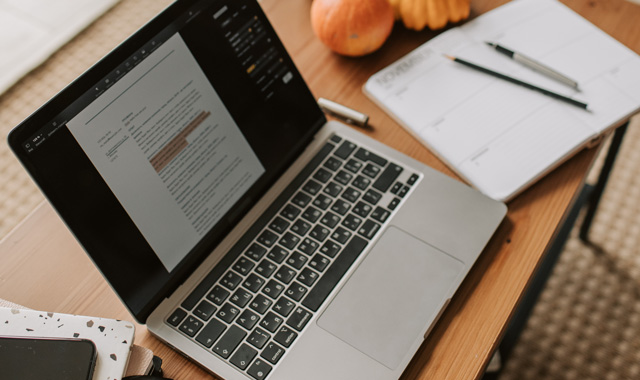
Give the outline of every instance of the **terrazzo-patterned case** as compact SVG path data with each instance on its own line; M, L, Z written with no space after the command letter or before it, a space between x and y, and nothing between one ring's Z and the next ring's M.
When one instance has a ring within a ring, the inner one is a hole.
M81 338L92 340L96 346L98 354L93 380L120 380L125 372L134 336L135 326L130 322L111 319L46 312L13 308L0 308L0 335L7 336L40 337Z

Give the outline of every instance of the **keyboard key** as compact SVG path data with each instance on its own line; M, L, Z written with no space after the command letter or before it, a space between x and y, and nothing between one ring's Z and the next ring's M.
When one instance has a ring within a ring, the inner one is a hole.
M257 262L258 261L262 258L267 251L267 249L259 245L259 244L254 243L246 250L245 255Z
M236 263L233 267L234 270L239 273L243 275L247 275L255 265L255 263L247 258L245 257L240 257Z
M196 333L202 328L203 324L203 322L192 316L188 316L179 327L179 330L191 337L195 336Z
M231 302L241 308L245 307L249 302L253 296L250 292L242 288L240 288L236 290L236 291L232 296L230 300Z
M302 213L302 218L312 223L315 223L322 215L322 211L321 211L316 208L312 206L310 206Z
M229 303L225 303L221 308L216 315L216 317L227 323L231 323L235 318L237 316L240 314L240 310Z
M372 189L367 190L362 199L374 205L376 205L381 198L382 198L382 194Z
M244 330L237 326L234 325L229 328L215 345L213 351L222 357L227 359L247 334Z
M300 242L300 237L299 237L295 235L290 232L288 232L281 238L279 243L284 247L291 250L292 249Z
M360 189L361 190L366 190L369 186L371 183L371 179L368 178L360 175L359 174L353 182L352 185Z
M365 167L362 171L362 173L369 177L374 178L380 173L381 169L377 166L370 163L365 166Z
M260 277L253 273L246 278L246 279L242 285L243 286L251 291L255 293L259 291L262 286L266 281Z
M334 153L334 155L344 159L348 158L351 153L355 150L356 146L354 143L345 140L338 148Z
M235 354L231 357L230 362L235 365L242 370L245 370L257 354L257 351L246 344L242 344L238 349Z
M205 300L202 300L194 310L193 312L196 316L204 321L206 321L215 313L216 309L214 305L209 302Z
M361 193L361 192L351 187L348 187L342 194L341 196L348 201L354 203L360 197Z
M285 297L281 297L275 304L273 307L273 310L284 317L287 317L291 312L295 306L295 303Z
M300 301L307 291L307 288L300 284L296 282L293 282L287 289L285 294L289 297L296 301Z
M372 239L375 235L380 229L380 225L377 223L371 220L366 220L364 224L362 226L358 231L358 233L368 239Z
M313 311L317 311L319 307L343 276L367 245L367 241L356 235L350 241L336 258L313 288L309 292L301 304ZM288 323L291 327L297 327Z
M300 192L299 192L292 198L291 202L301 208L302 208L306 207L309 203L311 201L312 197L304 193Z
M217 285L212 289L212 291L207 295L207 299L218 305L221 305L227 298L230 294L230 292L229 292L223 288Z
M387 160L363 148L359 148L357 152L353 156L356 157L362 160L363 161L370 161L376 163L376 164L381 166L385 166L387 162Z
M393 194L397 194L399 192L403 185L401 182L396 182L393 186L390 191Z
M354 173L357 173L363 165L363 163L359 161L354 159L351 159L344 165L345 169L346 169Z
M267 257L273 261L279 264L282 263L289 253L289 252L277 244L269 253Z
M331 237L332 239L337 241L338 242L343 244L347 242L351 236L353 234L347 230L341 227L338 227L333 233Z
M262 294L259 294L250 302L249 307L261 314L264 314L270 307L273 303L269 298Z
M259 349L263 348L266 343L268 342L271 337L271 335L265 331L258 327L251 333L247 339L247 343L248 342L254 346Z
M221 279L220 283L227 288L231 290L233 290L239 285L242 280L242 277L236 273L232 271L230 271Z
M305 285L309 287L311 287L319 277L318 273L308 268L304 268L300 273L297 278L298 281Z
M168 321L166 322L175 327L177 327L180 323L186 316L187 312L179 308L178 308L171 314L167 320Z
M257 273L265 277L266 278L270 277L275 271L277 269L277 265L273 264L273 263L266 259L263 259L258 265L255 270Z
M320 209L325 210L330 206L333 201L333 199L324 194L319 194L313 202L313 205Z
M270 372L272 368L267 362L260 359L256 359L254 363L253 363L246 372L256 380L264 380Z
M319 247L319 243L315 241L308 238L305 238L302 242L298 247L299 250L304 253L308 255L310 255L314 253L317 249Z
M291 223L278 216L270 223L269 228L276 232L280 234L284 233L287 229Z
M290 347L290 346L296 338L297 338L298 334L287 326L283 326L274 337L274 340L282 345L286 348Z
M388 190L404 169L396 164L390 163L383 171L382 173L374 183L373 187L379 190L384 193Z
M347 211L348 211L350 207L349 203L343 200L339 199L337 199L334 203L331 208L332 211L340 215L345 215Z
M308 231L311 227L311 224L308 223L301 219L298 219L293 225L291 228L292 231L300 235L300 236L304 236Z
M408 186L403 186L401 190L399 191L397 195L401 198L402 198L407 194L410 189Z
M342 165L342 161L337 158L333 157L329 157L325 162L323 166L334 172L339 169Z
M284 354L285 353L285 349L276 344L272 342L267 344L266 348L262 351L261 356L268 361L273 364L277 364L277 363Z
M202 330L198 335L195 340L204 345L205 347L210 348L213 344L226 329L226 325L220 321L216 319L212 319Z
M333 175L332 173L327 170L323 168L319 168L313 176L314 179L322 183L325 183L329 181Z
M344 187L334 182L331 182L325 186L323 190L325 193L332 197L336 197L339 195L343 188Z
M401 200L400 198L394 198L389 204L387 207L388 207L388 209L392 211L396 209L399 204Z
M263 289L262 292L266 295L273 299L277 299L284 290L285 289L284 285L281 284L274 280L269 280L268 282Z
M260 322L260 326L264 328L273 333L277 330L284 321L284 319L276 314L272 312L268 312L263 318Z
M361 218L353 214L348 214L345 218L342 223L342 225L353 231L355 231L359 226L362 222Z
M342 137L339 136L334 134L330 138L331 141L336 143L340 143L341 140L342 142ZM328 145L332 145L330 146L335 147L331 144L327 144Z
M287 204L283 209L280 214L282 216L287 219L291 221L294 221L299 214L301 213L301 209L291 204Z
M274 277L285 284L287 284L292 281L295 276L297 272L291 268L285 265L283 265L276 273Z
M318 253L312 258L310 263L309 264L310 267L320 272L323 272L330 263L330 259L329 259L321 254Z
M236 322L240 326L246 328L244 329L250 330L254 327L259 320L260 319L259 315L248 309L245 309L238 318Z
M302 308L298 307L291 316L287 319L286 324L298 331L302 331L302 330L306 325L311 318L312 314L306 310Z
M336 175L334 178L335 180L336 181L344 185L348 185L352 178L353 178L353 174L349 173L344 170L340 170Z
M372 208L372 206L364 202L361 201L356 204L352 210L355 214L363 218L367 217L370 212L371 212Z
M327 228L321 225L316 225L311 231L308 235L320 242L324 241L327 238L331 231Z
M312 195L316 195L322 189L322 185L316 181L311 179L303 186L303 190Z
M340 217L337 215L331 212L326 212L320 221L323 224L330 228L332 228L336 226L340 221Z
M371 218L381 223L384 223L390 215L389 211L381 207L376 207L376 208L371 215Z
M407 183L410 187L411 186L416 183L419 177L419 175L414 173L410 177L407 181Z
M341 247L341 246L333 241L329 240L329 241L325 242L320 250L322 253L332 258L336 256L336 254L340 251Z
M274 245L278 239L278 235L273 232L269 230L264 230L258 237L256 240L260 243L268 248ZM295 207L296 206L290 205L291 207Z
M296 269L301 269L302 267L306 262L308 260L306 256L296 251L294 251L289 257L286 262L291 266Z

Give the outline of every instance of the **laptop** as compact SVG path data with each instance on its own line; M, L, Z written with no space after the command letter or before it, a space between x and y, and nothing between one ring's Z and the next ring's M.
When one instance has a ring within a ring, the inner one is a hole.
M217 376L226 379L397 379L402 373L506 214L506 206L340 123L328 122L256 0L178 0L54 97L9 134L11 148L133 316L154 335Z

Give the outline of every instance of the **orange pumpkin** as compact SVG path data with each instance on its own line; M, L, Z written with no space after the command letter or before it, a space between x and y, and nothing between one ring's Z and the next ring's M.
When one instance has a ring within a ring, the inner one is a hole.
M311 9L311 22L314 33L322 42L332 50L340 54L350 56L358 56L365 55L374 51L381 47L390 34L394 23L394 15L393 10L388 0L314 0Z

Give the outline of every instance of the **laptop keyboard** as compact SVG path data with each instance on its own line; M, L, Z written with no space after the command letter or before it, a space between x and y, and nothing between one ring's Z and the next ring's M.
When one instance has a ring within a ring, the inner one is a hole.
M214 269L169 317L166 322L191 339L257 380L265 379L274 367L282 358L340 280L378 232L419 178L418 174L400 175L405 171L402 167L351 142L334 135L288 187L274 204L237 245Z

